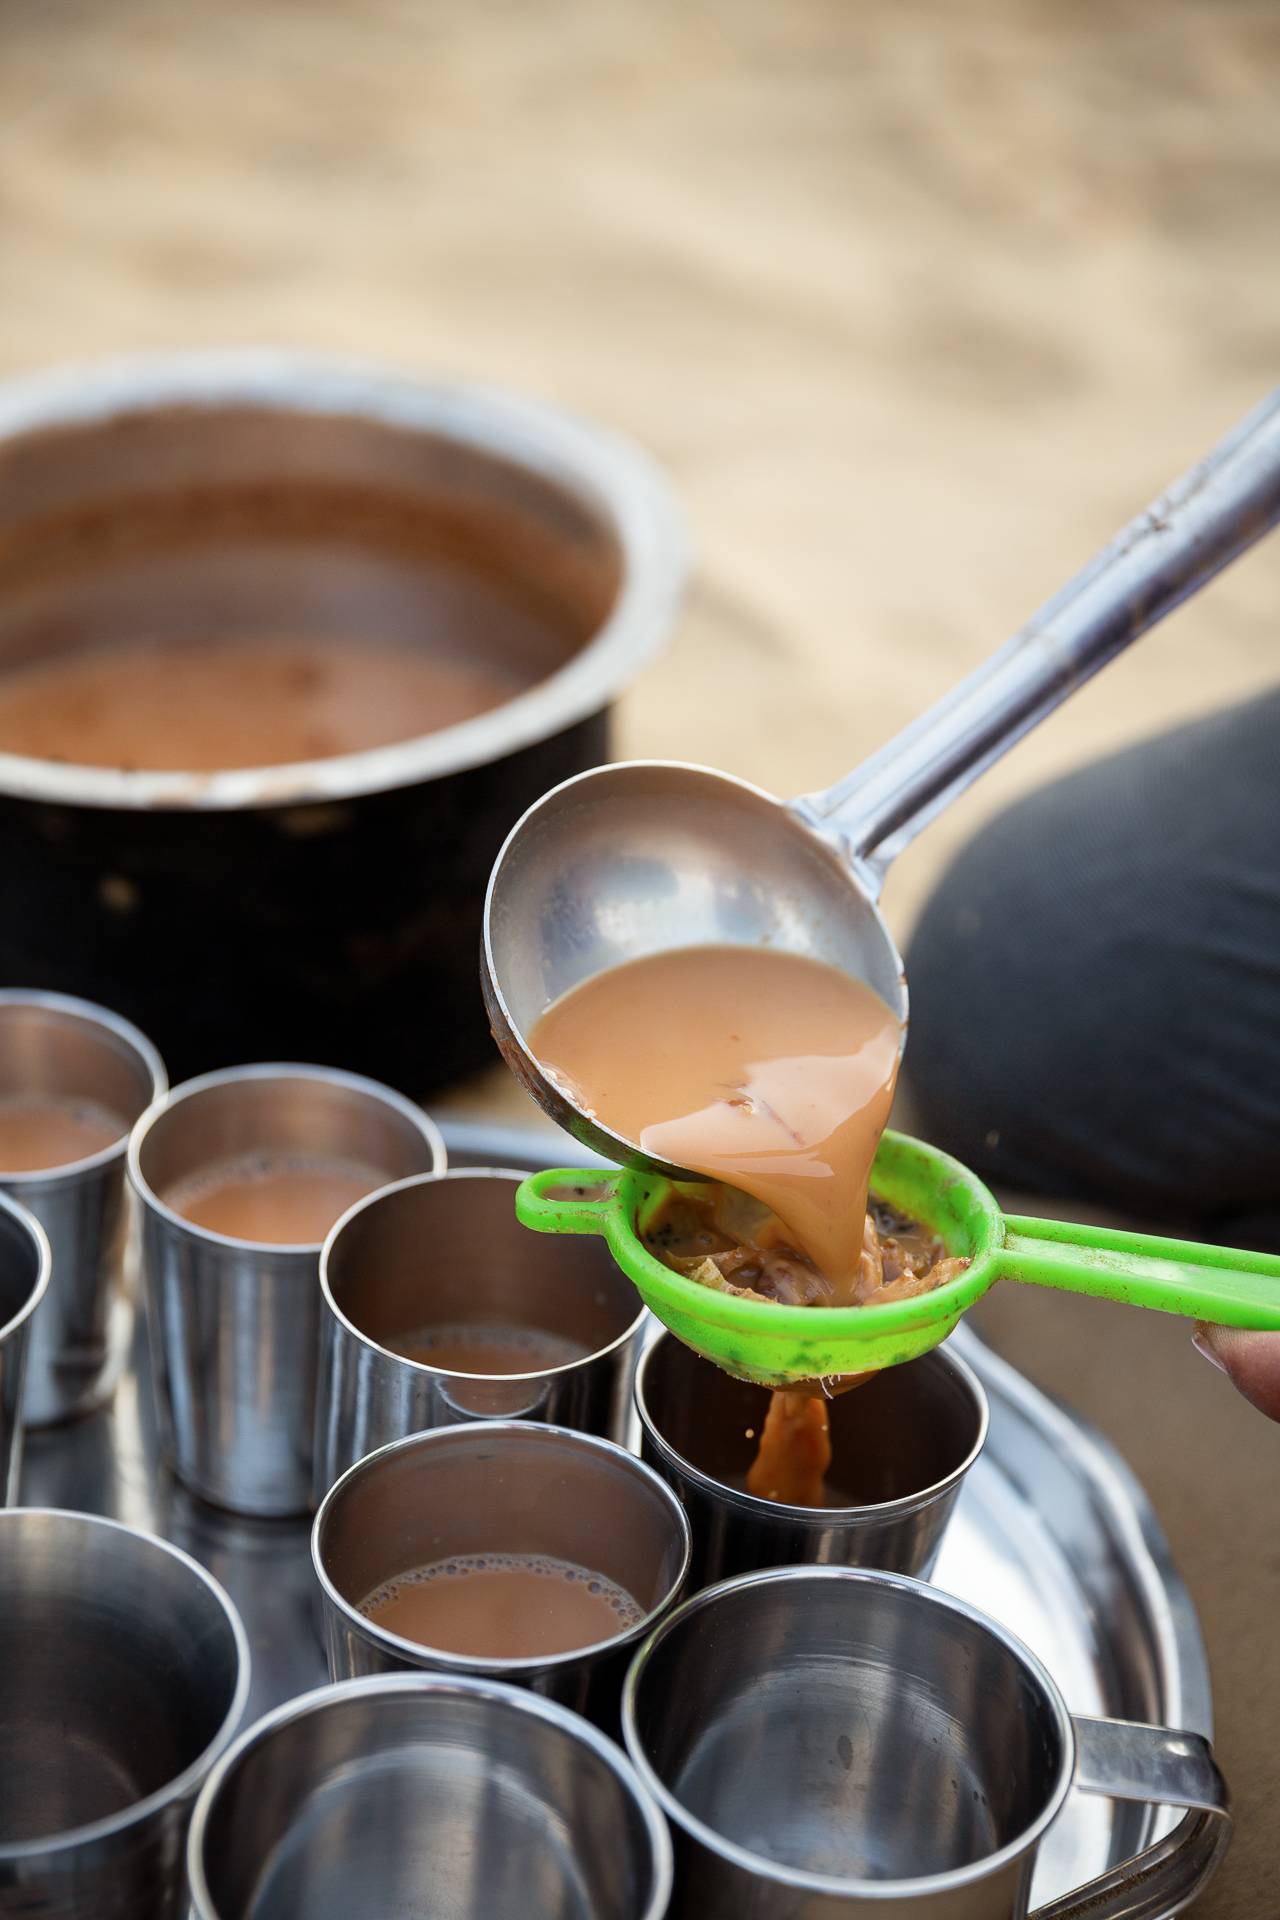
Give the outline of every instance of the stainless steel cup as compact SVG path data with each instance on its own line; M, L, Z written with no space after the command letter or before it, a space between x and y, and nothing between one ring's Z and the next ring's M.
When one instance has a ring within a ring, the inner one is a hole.
M634 1359L647 1316L632 1287L599 1240L531 1235L516 1221L513 1193L525 1174L502 1169L468 1167L439 1178L410 1180L359 1203L334 1228L320 1258L324 1306L316 1444L316 1494L318 1499L355 1460L399 1437L439 1426L494 1418L545 1421L619 1440L626 1434ZM417 1331L462 1323L513 1326L569 1337L588 1349L582 1357L544 1371L503 1375L458 1374L407 1359L388 1345Z
M0 1190L16 1198L39 1220L49 1238L54 1268L46 1301L32 1328L24 1412L27 1426L45 1425L90 1409L110 1394L126 1349L128 1313L120 1282L128 1219L125 1166L129 1129L168 1083L162 1060L148 1039L130 1023L91 1002L43 991L0 991L0 1098L47 1096L96 1104L121 1119L120 1137L101 1152L54 1169L0 1173Z
M320 1298L317 1275L320 1247L272 1245L236 1239L195 1226L166 1204L165 1193L217 1162L249 1153L314 1154L371 1164L392 1181L444 1165L445 1149L436 1125L413 1103L376 1082L333 1069L277 1063L230 1069L189 1081L152 1106L133 1129L128 1169L143 1206L143 1253L162 1445L177 1474L196 1492L220 1507L260 1515L296 1514L310 1507Z
M12 1509L0 1515L0 1914L46 1920L175 1920L183 1908L183 1842L197 1788L236 1730L249 1686L249 1655L243 1629L225 1593L195 1562L168 1544L103 1518L45 1509Z
M626 1743L639 1773L672 1822L677 1864L671 1920L853 1920L1023 1920L1037 1850L1074 1784L1090 1794L1190 1808L1195 1835L1180 1847L1158 1843L1134 1863L1042 1911L1047 1920L1143 1920L1176 1911L1210 1876L1230 1834L1224 1787L1208 1744L1200 1735L1113 1721L1072 1719L1050 1674L1016 1638L968 1604L911 1579L863 1570L808 1567L747 1574L698 1594L668 1617L637 1656L627 1680L623 1710Z
M731 1378L666 1333L647 1349L637 1370L635 1395L641 1426L641 1455L676 1489L690 1517L695 1548L690 1584L695 1589L729 1576L770 1566L810 1563L868 1566L928 1577L965 1477L982 1450L988 1426L987 1400L979 1380L964 1361L942 1349L882 1373L828 1403L832 1452L829 1485L846 1504L815 1509L774 1502L748 1494L745 1484L769 1403L768 1390Z
M681 1504L657 1476L627 1451L607 1441L544 1425L509 1422L442 1429L397 1441L353 1466L330 1491L317 1514L312 1539L313 1562L320 1585L330 1674L336 1679L408 1668L443 1670L515 1682L584 1714L615 1734L622 1682L633 1650L679 1596L690 1563L690 1529ZM422 1646L371 1622L360 1611L361 1602L398 1575L452 1557L489 1553L533 1555L567 1561L615 1581L645 1610L639 1623L585 1649L521 1659L472 1657Z
M283 1915L329 1920L418 1915L447 1920L663 1920L670 1888L670 1842L663 1822L622 1753L588 1724L550 1702L499 1683L424 1675L386 1675L325 1688L289 1702L248 1731L212 1773L198 1801L188 1842L188 1873L195 1920L274 1920Z
M47 1296L51 1272L50 1246L42 1226L23 1208L0 1193L0 1507L17 1499L21 1463L24 1390L33 1324Z

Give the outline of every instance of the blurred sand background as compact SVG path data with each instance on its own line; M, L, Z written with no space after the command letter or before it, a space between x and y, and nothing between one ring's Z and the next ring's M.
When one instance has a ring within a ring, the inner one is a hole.
M709 760L786 794L829 783L1010 632L1117 527L1280 377L1280 9L1266 0L1075 0L719 0L7 0L0 14L0 373L123 349L259 341L379 354L413 368L522 386L627 429L667 464L688 506L699 564L674 648L624 702L618 748ZM1216 1920L1274 1912L1280 1836L1274 1817L1279 1440L1189 1351L1183 1329L1040 1297L989 1306L987 1335L1114 1433L1151 1488L1200 1606L1215 1658L1221 1747L1243 1821L1231 1862L1200 1911ZM1280 679L1280 543L1272 541L1096 681L901 859L886 900L901 935L952 847L997 805L1069 764ZM460 1097L511 1108L496 1080Z

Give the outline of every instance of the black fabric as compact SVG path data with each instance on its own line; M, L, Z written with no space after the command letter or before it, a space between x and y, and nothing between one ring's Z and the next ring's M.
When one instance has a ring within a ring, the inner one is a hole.
M1105 759L1043 789L997 818L961 853L930 900L906 955L913 1015L906 1067L921 1131L995 1182L1160 1217L1209 1237L1280 1246L1280 694L1278 690Z

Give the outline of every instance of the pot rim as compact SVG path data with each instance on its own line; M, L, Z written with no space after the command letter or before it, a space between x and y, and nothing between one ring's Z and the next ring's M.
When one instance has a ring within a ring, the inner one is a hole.
M575 497L608 522L622 552L622 582L613 609L589 641L558 671L500 706L454 726L382 747L316 761L204 773L136 771L81 766L0 752L0 794L45 803L137 811L166 808L217 811L330 803L425 782L495 761L542 741L603 709L665 642L682 600L690 552L685 520L661 468L633 442L559 408L489 385L421 379L368 359L257 348L129 355L0 381L0 458L7 442L177 406L214 411L229 406L358 418L404 432L425 432L527 470Z

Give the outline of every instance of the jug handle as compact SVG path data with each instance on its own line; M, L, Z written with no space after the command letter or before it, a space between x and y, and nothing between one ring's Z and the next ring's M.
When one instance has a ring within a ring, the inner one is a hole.
M1179 1911L1201 1891L1216 1870L1230 1840L1231 1820L1227 1790L1208 1740L1199 1734L1143 1724L1072 1716L1077 1740L1076 1785L1086 1793L1122 1800L1187 1808L1186 1816L1173 1831L1131 1859L1112 1868L1083 1887L1036 1909L1030 1920L1153 1920Z
M1005 1245L995 1256L998 1277L1098 1296L1220 1324L1266 1331L1280 1331L1280 1256L1111 1229L1021 1216L1006 1217Z

